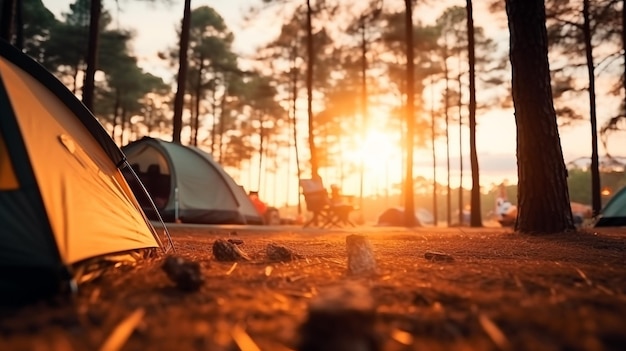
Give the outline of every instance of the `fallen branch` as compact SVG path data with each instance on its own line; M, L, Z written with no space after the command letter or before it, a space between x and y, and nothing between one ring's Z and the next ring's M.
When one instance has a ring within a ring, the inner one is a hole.
M100 351L117 351L121 349L137 326L141 321L143 317L145 312L143 308L138 308L125 319L121 322L116 327L104 343L100 349Z
M241 351L261 351L261 350L244 329L240 325L235 325L231 331L231 335L233 339Z
M237 267L237 263L236 261L226 273L226 275L230 275L236 268Z
M480 324L485 332L499 349L504 351L511 350L511 346L508 340L504 334L501 330L489 317L484 314L479 314L479 320Z

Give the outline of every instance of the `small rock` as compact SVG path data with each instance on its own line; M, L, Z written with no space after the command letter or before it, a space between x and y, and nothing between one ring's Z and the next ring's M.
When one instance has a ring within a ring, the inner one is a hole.
M168 256L164 261L162 268L170 280L174 282L179 289L186 291L194 291L199 289L205 281L201 271L200 266L198 262L188 260L181 257L173 256Z
M285 262L300 258L302 258L302 256L296 253L291 249L281 245L271 243L266 246L266 255L268 260L274 261Z
M424 258L431 261L446 262L450 262L454 261L454 258L450 255L440 252L431 251L427 251L424 255Z
M372 274L377 272L377 266L372 247L368 239L362 235L348 235L346 238L346 244L348 260L348 274L358 275L361 274Z
M218 261L233 261L250 260L250 257L236 245L226 240L222 239L217 239L213 244L212 249L214 257Z
M376 319L374 302L369 290L365 286L354 284L347 284L320 291L319 295L309 305L308 319L300 326L299 351L312 351L316 350L335 351L351 350L358 351L376 351L381 349L381 340L376 331Z

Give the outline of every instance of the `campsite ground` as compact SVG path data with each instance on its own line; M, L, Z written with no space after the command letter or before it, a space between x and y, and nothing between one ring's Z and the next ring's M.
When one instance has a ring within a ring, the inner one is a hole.
M375 305L375 334L383 350L623 350L626 344L626 229L607 229L540 237L522 236L500 228L463 228L445 229L359 228L352 230L303 230L293 227L264 228L191 226L179 225L170 228L178 255L201 263L205 283L197 292L180 291L161 269L162 257L131 267L121 267L86 285L72 299L42 303L11 311L3 311L0 321L0 350L269 350L296 350L301 333L299 327L306 321L310 302L319 298L333 287L354 283L370 293ZM346 236L353 233L365 234L372 245L378 265L378 275L366 277L352 277L346 273ZM235 264L216 261L212 255L212 243L219 238L240 239L252 260ZM264 253L267 243L281 244L292 248L304 257L287 263L270 262ZM425 253L432 250L446 253L454 259L450 262L426 260ZM333 329L342 334L346 324L329 322ZM362 350L355 342L345 349ZM327 344L319 349L332 350Z

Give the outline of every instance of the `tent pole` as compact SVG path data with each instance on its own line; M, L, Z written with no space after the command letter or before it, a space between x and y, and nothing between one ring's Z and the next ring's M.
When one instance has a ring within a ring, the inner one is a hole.
M179 216L179 190L177 186L175 189L175 221L176 223L180 223Z

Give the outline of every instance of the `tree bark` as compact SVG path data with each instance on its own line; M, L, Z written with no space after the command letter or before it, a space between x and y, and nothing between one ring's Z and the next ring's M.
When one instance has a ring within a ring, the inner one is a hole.
M623 73L622 82L624 90L624 97L623 106L624 110L622 112L624 120L626 117L626 0L622 1L622 30L621 34L622 40L623 56L624 62L623 67L624 71Z
M479 169L476 142L476 100L475 77L475 46L472 1L467 0L466 4L467 16L468 38L469 85L469 119L470 159L472 179L470 225L472 227L482 227L482 215L480 199L480 188ZM544 32L545 30L545 20L544 22Z
M307 31L307 74L306 78L307 92L307 103L308 125L309 148L310 148L311 177L314 179L319 179L319 175L316 145L315 144L315 138L312 107L313 91L313 77L314 61L313 44L312 21L312 9L310 0L307 0L307 21L306 25Z
M173 132L172 141L181 144L182 118L186 80L188 65L187 59L188 53L191 10L190 9L190 4L191 0L185 0L184 7L184 11L181 28L181 32L179 52L179 68L177 78L177 90L174 103L173 128Z
M413 38L413 29L412 0L405 0L405 17L406 45L406 60L407 58L406 75L407 79L406 84L406 123L407 127L406 132L406 166L404 201L405 226L412 228L415 224L414 196L413 163L414 131L415 127L414 97L414 61Z
M462 100L463 97L462 92L462 87L461 60L461 56L459 53L459 73L457 77L458 89L458 100L459 136L459 179L458 202L458 206L459 210L458 217L459 225L463 225L464 223L463 209L464 205L463 196L464 195L463 188L463 141L462 135L463 129L463 118L462 109L463 105Z
M97 66L97 60L99 36L99 25L102 7L101 0L92 0L90 8L90 16L89 35L88 50L86 62L87 65L85 74L84 83L82 90L82 99L83 103L89 110L93 110L95 86L95 74Z
M444 115L445 129L446 151L446 219L446 223L449 228L451 225L451 196L450 173L450 153L449 130L449 107L450 109L449 98L450 93L449 84L449 71L447 62L448 54L447 34L445 37L443 64L443 70L445 83L444 94Z
M601 203L599 166L598 143L597 121L595 95L595 68L593 58L593 49L591 41L592 34L590 27L589 0L583 0L583 34L585 46L586 63L588 72L589 86L588 90L589 98L592 152L591 157L591 180L592 184L591 188L592 198L592 213L594 217L600 213L602 205Z
M296 115L297 115L298 82L298 71L296 66L297 52L297 44L294 43L292 50L292 65L291 69L292 77L292 94L291 109L292 107L291 115L294 149L296 165L296 171L298 179L301 179L301 172L299 152L298 144L297 121ZM297 196L297 210L298 216L302 214L301 196Z
M525 233L555 233L574 229L567 187L567 171L564 163L552 97L548 56L547 33L545 23L545 6L543 0L506 0L506 9L510 34L510 58L512 69L512 91L517 129L518 189L518 216L515 227L517 231Z
M432 149L433 175L433 217L434 225L437 226L438 220L438 216L437 185L437 173L436 168L437 164L436 159L436 149L435 145L436 139L436 130L435 126L436 122L434 107L434 95L433 91L434 83L434 79L432 74L430 79L431 91L431 143Z
M15 45L18 49L23 50L24 44L24 24L23 19L24 21L23 6L23 1L17 1L15 9L15 15L14 19L15 23Z

